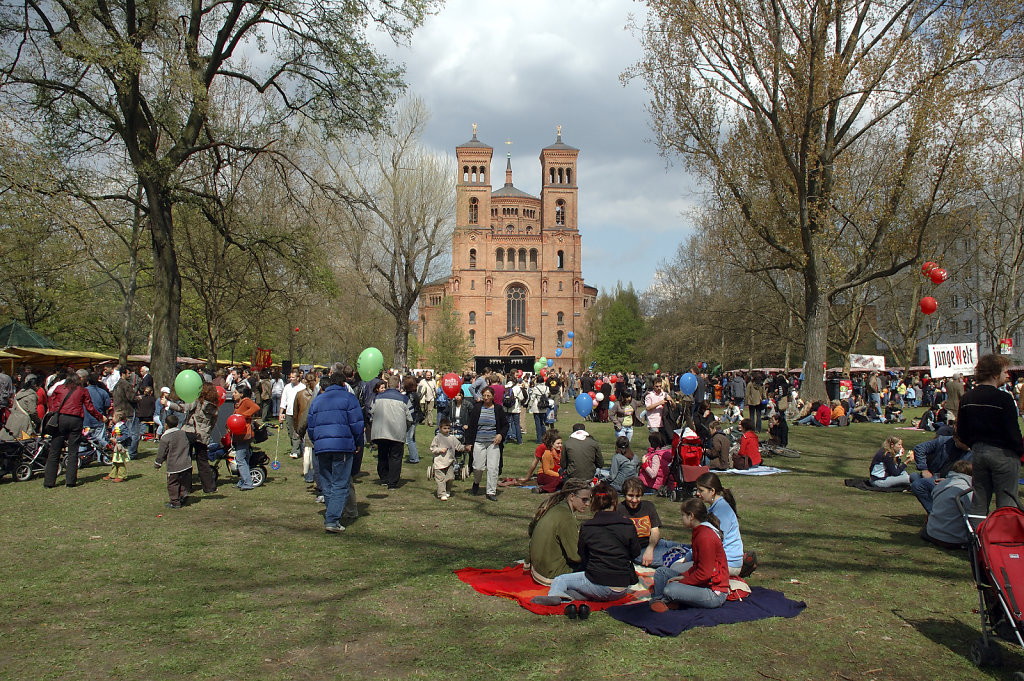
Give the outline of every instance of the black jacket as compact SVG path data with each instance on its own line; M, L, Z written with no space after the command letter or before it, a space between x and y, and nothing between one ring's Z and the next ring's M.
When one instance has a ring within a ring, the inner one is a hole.
M465 442L467 445L474 444L479 424L480 413L483 406L483 402L479 402L472 405L467 418L463 421L467 428L466 433ZM494 403L494 411L496 422L496 431L503 437L499 447L503 447L508 430L508 419L505 411L500 404Z
M624 588L636 583L637 577L632 560L644 550L632 521L612 510L598 512L581 526L578 544L579 553L586 577L595 584L616 588Z

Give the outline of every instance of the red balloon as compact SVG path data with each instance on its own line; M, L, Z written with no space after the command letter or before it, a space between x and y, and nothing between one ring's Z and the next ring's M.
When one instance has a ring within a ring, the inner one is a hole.
M523 370L519 369L521 370L517 370L516 374L516 378L518 379L522 379L524 373Z
M595 387L598 391L599 390L603 387L604 383L602 379L597 379L595 382Z
M300 331L299 327L295 327L294 332L298 333Z
M611 384L615 384L617 381L617 376L615 375L611 375L608 380Z
M594 391L590 391L587 393L592 399L595 398L596 393Z
M218 405L223 405L226 398L226 391L223 387L218 385L219 386L215 386L216 391L218 395Z
M926 261L928 262L923 263L921 270L923 275L928 276L931 272L933 270L938 267L937 263L930 261Z
M546 380L547 373L546 369L541 369L539 373L539 375L542 380Z
M228 430L235 435L243 435L246 431L246 420L241 414L233 414L228 417L226 425Z
M940 284L945 281L948 277L947 271L940 267L936 267L930 271L929 276L931 280L934 284Z
M938 306L936 299L930 296L928 296L921 299L919 303L922 312L927 315L931 315L937 310Z
M442 377L442 390L449 399L454 399L457 394L461 391L462 381L461 377L457 373L451 372Z
M612 394L610 394L608 398L610 403L615 401L615 396L613 392Z

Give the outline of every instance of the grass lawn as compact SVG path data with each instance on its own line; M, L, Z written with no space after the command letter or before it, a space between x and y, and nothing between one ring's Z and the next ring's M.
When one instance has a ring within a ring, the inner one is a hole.
M976 595L965 553L943 552L917 537L925 515L913 495L866 493L843 487L842 478L866 476L869 459L894 427L866 424L840 429L793 427L790 444L804 452L802 459L769 459L792 473L760 478L732 476L724 480L736 495L745 547L759 554L760 566L749 582L782 591L809 606L799 617L692 630L676 638L656 638L599 613L584 623L534 615L507 600L479 595L451 573L462 566L501 567L525 556L527 524L541 498L522 489L504 490L496 504L468 494L469 482L456 482L456 494L445 504L434 498L425 463L404 468L405 485L398 491L384 492L365 475L356 486L363 516L338 537L323 533L321 513L302 480L300 462L286 458L262 488L243 494L222 479L221 491L178 511L166 510L165 472L152 469L155 446L144 443L141 459L130 464L130 483L115 485L99 480L107 471L95 465L81 472L79 488L44 490L40 480L0 483L5 614L0 625L0 679L324 679L328 678L617 679L1006 679L1024 667L1022 652L1003 643L1004 670L980 671L969 662L970 643L980 632ZM505 449L505 475L524 474L535 445L526 444ZM658 497L666 538L687 540L675 504ZM614 438L609 424L592 424L609 461ZM558 424L566 435L576 414L565 404ZM433 429L419 427L418 440L424 461ZM908 448L930 435L911 431L902 432ZM363 471L375 472L375 460L368 456ZM633 442L647 444L639 430Z

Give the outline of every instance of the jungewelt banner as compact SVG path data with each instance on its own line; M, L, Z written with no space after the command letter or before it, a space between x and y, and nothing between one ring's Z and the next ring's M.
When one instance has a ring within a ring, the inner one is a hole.
M956 343L952 344L928 345L929 353L930 373L933 378L948 377L958 373L965 375L973 375L978 359L978 348L977 343Z

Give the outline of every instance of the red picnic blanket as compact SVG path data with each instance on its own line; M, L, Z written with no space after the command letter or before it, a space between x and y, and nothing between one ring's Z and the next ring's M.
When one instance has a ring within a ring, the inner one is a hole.
M532 597L548 595L548 587L536 583L528 571L524 571L522 564L498 569L464 568L454 571L459 578L482 594L497 596L514 600L531 612L544 615L562 615L566 605L548 606L531 603ZM626 596L618 600L606 602L584 601L574 601L577 603L586 602L593 611L603 610L612 606L623 605L649 596L649 591L629 591ZM650 586L650 579L645 579L641 575L641 583Z

